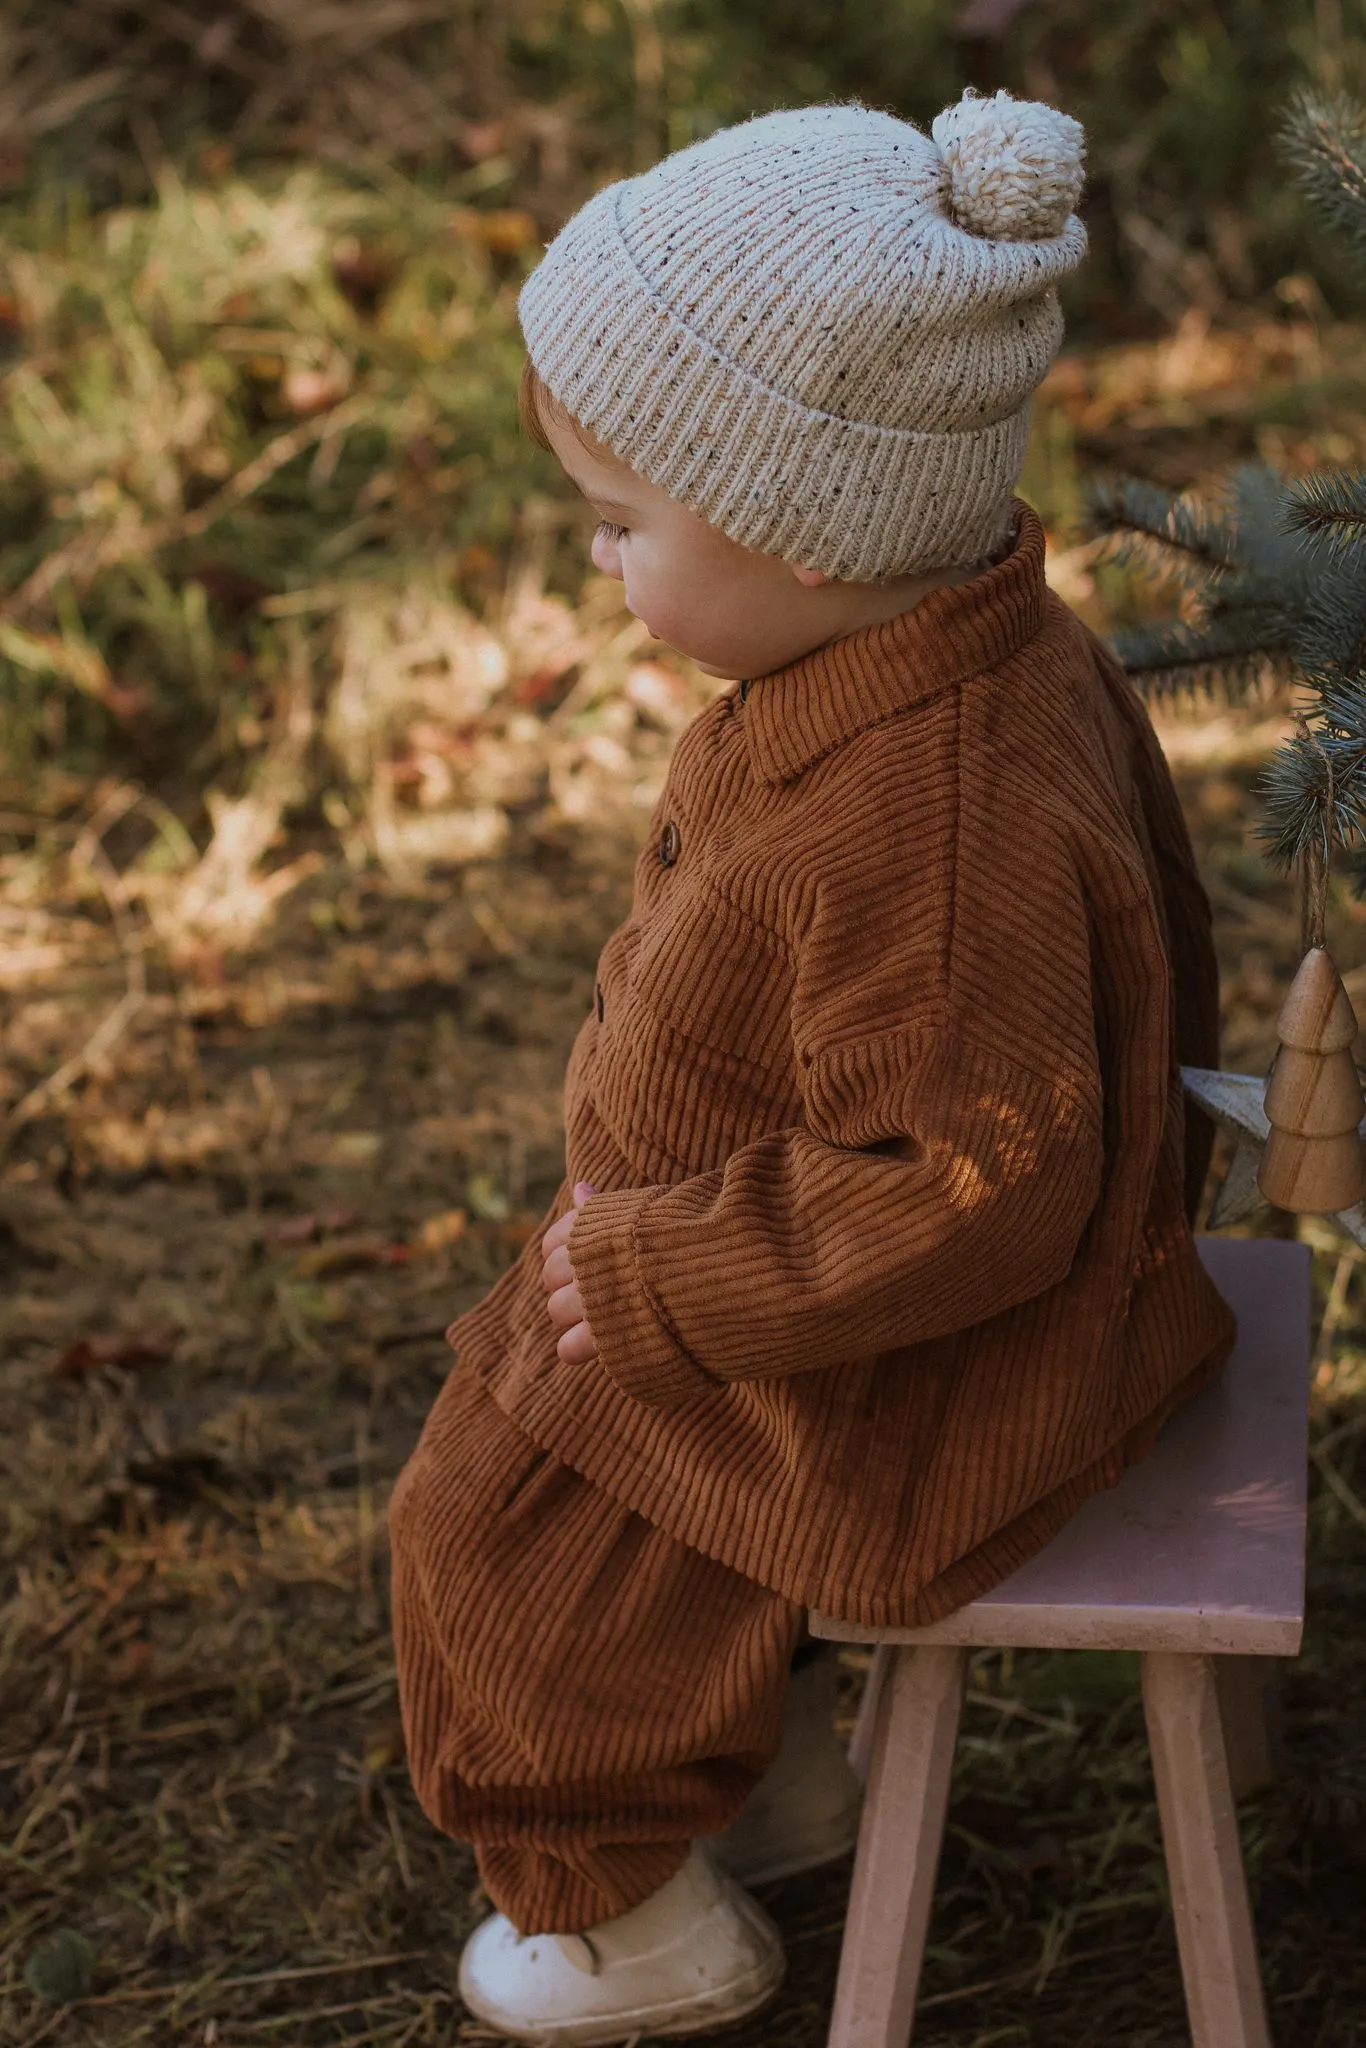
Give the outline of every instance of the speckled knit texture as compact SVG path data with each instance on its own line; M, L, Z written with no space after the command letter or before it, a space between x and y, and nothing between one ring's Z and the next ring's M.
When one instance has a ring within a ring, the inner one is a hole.
M1056 285L1083 257L1081 127L1057 109L1000 95L966 99L937 117L932 137L888 114L849 104L775 112L721 132L598 194L562 229L521 292L520 312L529 353L549 390L626 464L741 543L841 579L864 580L986 560L1004 537L1029 435L1029 401L1062 339Z
M658 1529L793 1601L869 1625L926 1623L982 1593L1044 1544L1085 1499L1149 1449L1161 1423L1227 1356L1232 1321L1196 1259L1187 1219L1208 1159L1209 1129L1186 1121L1177 1063L1217 1064L1217 986L1208 913L1173 787L1142 708L1111 656L1045 587L1040 523L1020 506L1018 541L989 572L718 699L682 737L638 867L632 914L603 950L597 1002L577 1038L566 1081L567 1180L541 1229L566 1210L574 1181L595 1184L569 1245L600 1356L565 1365L546 1313L539 1228L520 1261L452 1331L460 1375L477 1374L517 1429ZM424 1440L440 1470L444 1395Z

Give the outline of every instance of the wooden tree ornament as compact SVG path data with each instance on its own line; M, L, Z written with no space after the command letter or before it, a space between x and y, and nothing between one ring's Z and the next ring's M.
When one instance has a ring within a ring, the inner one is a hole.
M1266 1088L1265 1107L1270 1129L1257 1178L1262 1194L1277 1207L1296 1212L1332 1212L1352 1207L1366 1194L1366 1160L1358 1130L1366 1104L1351 1048L1357 1032L1357 1020L1330 953L1320 944L1307 951L1278 1017L1279 1050Z

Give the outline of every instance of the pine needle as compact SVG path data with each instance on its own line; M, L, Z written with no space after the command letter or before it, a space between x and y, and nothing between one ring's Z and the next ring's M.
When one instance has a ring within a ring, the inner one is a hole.
M1348 96L1303 91L1292 101L1279 137L1280 150L1324 224L1349 247L1359 261L1366 261L1366 109Z

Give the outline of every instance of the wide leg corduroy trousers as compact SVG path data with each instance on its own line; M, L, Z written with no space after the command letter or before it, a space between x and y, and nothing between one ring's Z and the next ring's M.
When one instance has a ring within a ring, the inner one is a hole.
M394 1625L409 1765L423 1809L439 1829L472 1842L486 1891L522 1933L575 1932L622 1913L657 1890L683 1864L691 1840L724 1829L776 1752L791 1654L803 1631L804 1609L668 1537L539 1448L504 1416L476 1374L456 1365L397 1486L391 1510Z

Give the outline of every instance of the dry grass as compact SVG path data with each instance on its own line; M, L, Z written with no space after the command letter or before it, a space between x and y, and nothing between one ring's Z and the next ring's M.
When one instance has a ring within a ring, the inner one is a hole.
M453 1994L460 1932L483 1910L467 1852L436 1839L415 1807L403 1771L386 1616L384 1502L445 1368L440 1329L502 1269L560 1175L559 1082L601 942L625 905L632 853L675 733L707 686L649 645L598 585L575 607L546 590L544 545L531 533L508 584L479 606L422 584L347 592L321 634L305 606L277 613L280 650L244 776L219 784L204 821L167 780L50 768L0 790L1 1098L7 1118L1 1184L0 1512L6 1564L0 1618L0 1857L5 1862L0 2038L15 2044L479 2041ZM926 1976L921 2039L931 2045L1174 2048L1186 2035L1133 1673L1120 1658L991 1657L976 1669ZM1323 1237L1311 1639L1285 1683L1289 1760L1281 1785L1246 1810L1246 1839L1279 2043L1366 2042L1354 1857L1366 1786L1366 1672L1357 1622L1366 1570L1366 1340L1353 1249ZM1302 321L1107 355L1057 372L1030 482L1057 529L1075 488L1075 450L1175 478L1259 446L1296 463L1366 442L1336 383L1352 338ZM1219 918L1230 1065L1261 1064L1295 947L1292 918L1248 837L1249 785L1279 726L1271 703L1245 713L1177 717L1166 730ZM823 2036L848 1874L841 1870L770 1892L793 1957L788 1989L736 2047L816 2048ZM1063 546L1052 573L1087 608L1117 595L1111 572ZM1338 956L1356 967L1361 909L1336 905ZM846 1713L861 1675L848 1653Z
M404 1779L385 1606L384 1500L445 1367L440 1327L500 1269L558 1176L557 1092L563 1054L589 996L596 948L625 901L635 811L628 800L589 827L547 809L513 823L503 857L415 885L330 861L283 902L270 937L220 975L148 959L148 995L120 1045L16 1133L0 1193L6 1263L4 1504L10 1575L0 1616L0 1782L7 1870L0 2038L16 2042L427 2042L483 2038L463 2021L452 1990L459 1936L482 1909L469 1856L432 1835ZM1172 2048L1185 2034L1133 1671L1122 1658L982 1658L970 1703L926 1980L921 2039L960 2048L1010 2040L1075 2048L1109 2039ZM1316 1392L1317 1441L1339 1488L1317 1497L1311 1642L1285 1683L1290 1761L1282 1785L1247 1809L1245 1828L1280 2042L1353 2042L1362 2006L1352 1873L1363 1798L1362 1655L1354 1621L1362 1586L1366 1339L1352 1287L1357 1254L1324 1240L1323 1279L1337 1284ZM1253 867L1240 830L1249 767L1235 746L1184 774L1184 792L1220 902L1233 1057L1259 1059L1294 942L1280 890ZM8 1042L25 1073L69 1048L122 984L118 935L96 905L64 902L61 863L49 855L46 912L63 960L34 970ZM847 1870L770 1892L793 1958L783 2002L736 2041L817 2048L833 1979ZM35 1996L23 1972L60 1928L83 1934L93 1953L44 1980L57 2005ZM643 782L657 771L666 740L638 720L621 744ZM8 902L35 888L34 852L6 866ZM861 1673L847 1652L847 1712Z

